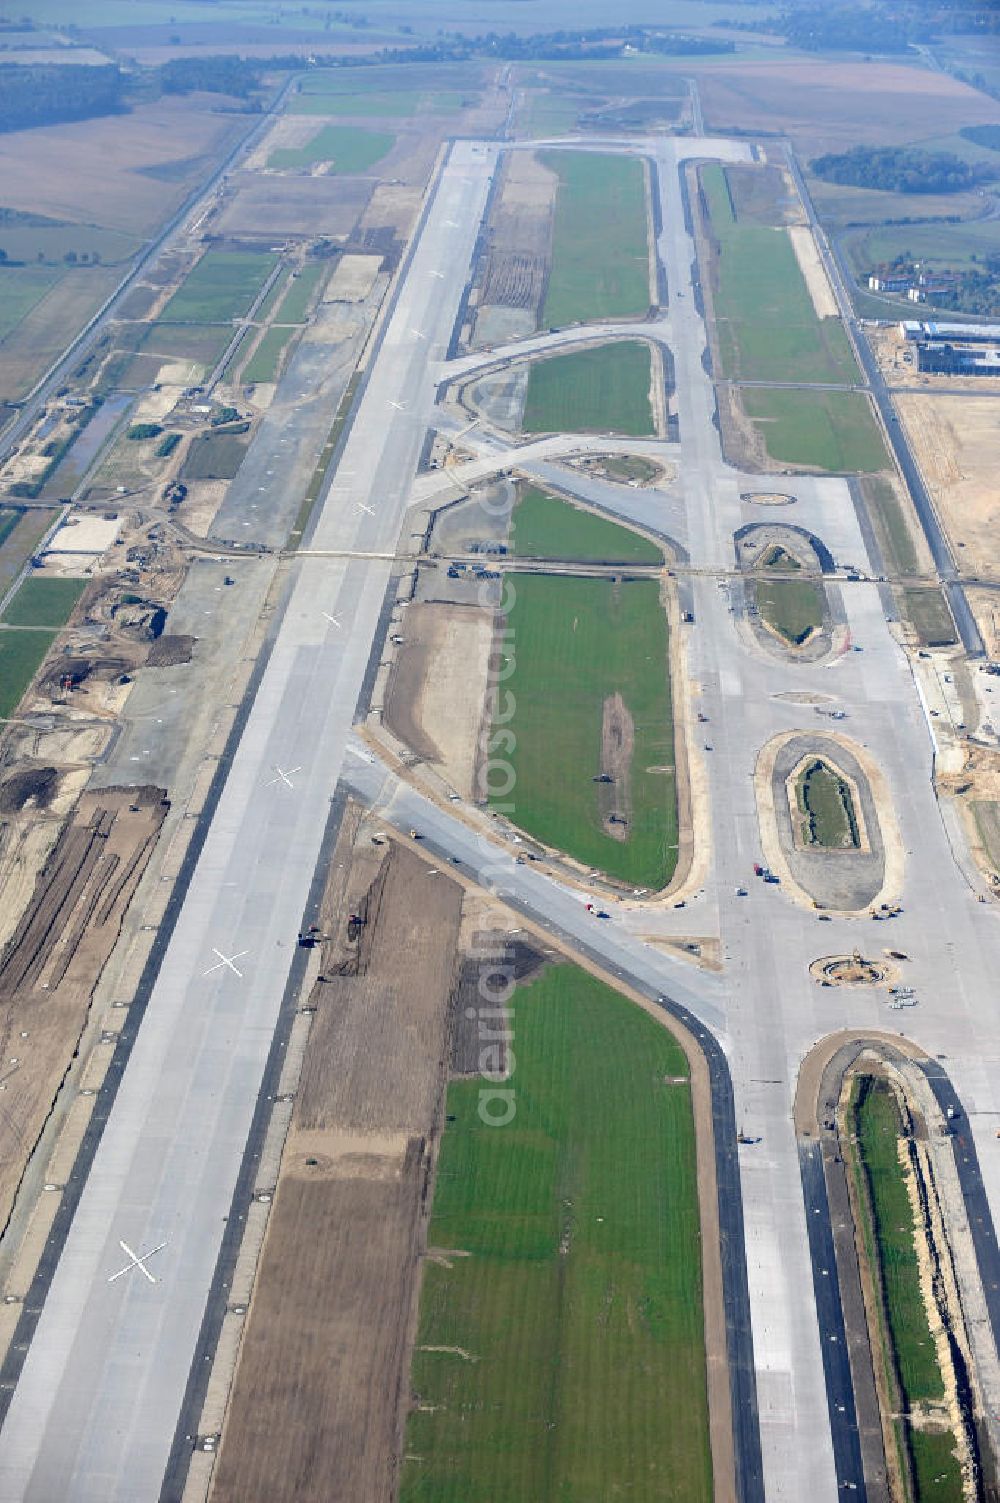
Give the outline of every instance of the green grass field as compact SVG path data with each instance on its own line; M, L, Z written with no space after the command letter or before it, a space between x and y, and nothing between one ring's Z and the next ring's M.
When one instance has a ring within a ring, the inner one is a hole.
M905 1411L922 1401L939 1401L944 1395L944 1386L919 1282L913 1214L897 1152L901 1126L894 1098L884 1083L863 1080L855 1099L854 1118L863 1170L868 1186L871 1217L864 1233L869 1256L881 1270L885 1317ZM959 1466L953 1454L956 1439L950 1431L931 1433L917 1428L903 1416L900 1420L913 1467L915 1499L922 1503L930 1498L945 1503L961 1503L964 1495Z
M531 486L520 498L513 515L512 550L517 557L634 564L662 564L663 552L644 536Z
M875 1084L862 1092L855 1111L861 1160L869 1189L876 1250L882 1269L886 1314L904 1399L909 1404L943 1398L944 1387L920 1287L913 1215L897 1152L901 1126L895 1100L888 1088Z
M22 583L1 618L3 625L25 627L59 629L66 623L86 587L86 579L39 578L29 576Z
M812 632L821 626L823 617L823 592L814 581L783 578L759 578L756 583L756 602L762 618L792 645L801 645Z
M701 181L718 250L716 283L713 289L715 324L725 374L733 378L799 381L855 381L859 370L839 318L818 318L786 229L739 222L734 216L724 168L715 164L702 168Z
M507 576L516 596L508 618L513 644L514 669L507 683L517 704L510 728L517 744L503 749L514 779L512 791L502 793L500 774L490 780L495 804L512 805L514 822L537 839L627 883L659 889L669 880L676 864L677 808L667 623L656 580L620 581L516 574ZM613 840L603 829L599 785L592 780L601 770L604 703L619 692L635 726L629 785L630 822L626 841Z
M284 296L290 284L291 271L288 267L275 280L266 296L257 311L255 321L260 324L265 324L271 317L277 304Z
M903 505L893 482L884 476L870 476L859 481L889 571L894 574L915 575L918 571L918 558L903 510Z
M277 170L305 168L321 162L331 162L335 172L340 174L363 173L387 154L395 143L395 136L382 132L375 132L352 126L325 126L302 147L275 149L268 158L268 166Z
M255 252L209 250L200 259L160 314L160 323L226 323L245 314L276 263L275 255Z
M856 848L860 845L856 815L849 786L831 766L817 758L799 776L796 791L799 808L806 817L806 836L809 844L823 848L836 850Z
M0 339L5 338L42 299L63 274L54 268L0 267ZM3 244L2 228L0 230L0 245Z
M318 92L304 92L294 97L289 106L289 113L303 115L396 119L411 117L419 112L431 114L445 114L457 112L469 101L475 102L480 90L474 88L468 95L458 91L443 90L427 92L405 89L392 92L379 92L344 94Z
M549 327L600 318L625 317L646 313L650 303L647 216L644 171L639 159L588 153L542 152L539 159L559 177L555 210L551 264L541 323Z
M619 341L534 362L530 368L522 427L525 433L593 431L643 437L655 434L650 398L651 356L649 346L639 341Z
M326 280L328 266L320 264L308 264L301 269L291 283L275 316L275 322L282 324L297 324L303 322L311 300L319 285Z
M235 476L245 456L248 444L246 439L237 435L225 434L204 434L196 437L191 444L181 468L181 478L185 480L231 479Z
M770 458L780 464L794 464L835 473L869 473L890 468L890 462L866 397L859 392L836 392L787 389L742 388L741 399L745 410L760 429Z
M908 588L902 591L904 613L918 635L923 646L943 646L953 644L957 639L953 619L940 589L936 586Z
M408 1417L400 1503L600 1503L619 1498L639 1503L708 1503L712 1496L693 1122L686 1059L666 1029L575 966L559 965L519 988L512 998L515 1066L506 1085L513 1090L517 1116L505 1127L484 1126L478 1115L480 1080L451 1083L428 1244L466 1254L424 1264L417 1344L410 1380L422 1406Z
M161 357L166 361L190 360L205 364L211 368L223 354L233 335L231 327L208 324L176 325L157 322L143 327L141 350L145 354Z
M298 333L295 328L275 326L266 331L240 376L241 383L249 385L276 381L282 355L289 342Z
M6 718L11 716L55 639L56 632L49 630L11 630L0 628L0 717Z

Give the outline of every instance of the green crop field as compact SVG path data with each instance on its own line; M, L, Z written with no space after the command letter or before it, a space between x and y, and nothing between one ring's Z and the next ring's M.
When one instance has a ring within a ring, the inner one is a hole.
M656 580L623 581L517 574L507 576L515 598L507 619L513 646L506 656L514 665L508 684L517 706L510 728L516 744L506 748L514 787L504 793L499 775L490 779L494 805L512 806L513 821L541 841L626 882L657 889L667 884L676 864L677 808L667 623ZM630 815L626 841L611 838L602 825L601 787L593 781L601 769L605 700L620 693L634 726L634 744L626 792Z
M275 316L275 322L281 324L297 324L304 321L309 304L318 286L326 279L328 269L326 265L310 264L301 269L291 283Z
M56 632L48 630L14 630L0 628L0 718L11 716L55 639Z
M276 381L281 358L287 345L297 332L294 328L275 326L266 331L253 354L241 373L240 379L243 384L249 385Z
M859 392L836 392L787 389L743 388L740 394L744 409L760 429L770 458L780 464L794 464L835 473L870 472L890 469L890 464L880 432L876 425L866 397Z
M351 126L325 126L302 147L276 149L268 158L268 166L277 169L294 169L308 167L320 162L331 162L335 172L344 174L365 172L391 150L396 138L392 134L371 131Z
M905 1402L909 1405L925 1400L940 1400L945 1392L920 1288L913 1214L897 1152L900 1130L899 1113L890 1089L872 1081L868 1090L862 1089L855 1111L861 1161L869 1188L876 1255L881 1266L888 1325Z
M1 618L3 625L25 627L59 629L67 622L86 586L86 579L40 578L28 576L22 583Z
M200 259L160 315L160 321L166 323L226 323L245 314L276 263L275 255L254 252L209 250Z
M740 222L734 217L727 180L721 165L703 167L701 181L718 250L713 296L715 323L724 371L731 378L827 382L854 382L860 374L840 318L817 315L786 229Z
M796 791L799 810L806 816L806 840L811 845L834 850L856 848L860 845L856 814L850 789L845 780L823 760L815 759L799 776Z
M663 552L642 535L532 487L526 490L516 506L513 517L512 550L517 557L634 564L663 564Z
M505 1086L513 1090L516 1115L505 1127L485 1126L478 1115L480 1080L452 1081L429 1231L429 1246L463 1253L425 1262L411 1388L421 1401L408 1418L400 1503L600 1503L619 1498L639 1503L708 1503L712 1496L694 1133L687 1063L678 1045L662 1026L585 972L560 964L517 989L512 1000L515 1064Z
M143 327L143 334L140 347L144 355L160 356L164 361L188 360L200 362L210 368L221 358L233 336L231 327L208 324L196 325L172 325L168 323L154 323Z
M588 153L559 152L540 153L541 162L558 176L550 272L541 322L548 327L601 318L644 315L650 304L647 215L644 170L639 159Z
M182 480L232 479L236 474L245 455L248 444L246 438L229 434L203 434L194 439L186 455L180 472Z
M756 581L756 602L761 616L767 624L793 645L801 645L812 632L821 626L823 617L823 593L820 586L809 580L761 578Z
M530 368L522 427L525 433L594 431L644 437L655 433L650 397L651 357L649 346L638 341L620 341L535 361Z
M49 268L22 268L0 267L0 339L5 338L43 298L61 276L60 271Z

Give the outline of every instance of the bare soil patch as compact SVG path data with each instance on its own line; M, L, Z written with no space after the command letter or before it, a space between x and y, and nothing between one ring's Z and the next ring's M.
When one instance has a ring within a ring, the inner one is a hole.
M631 817L630 778L634 746L634 721L620 693L616 693L604 699L601 741L601 775L612 780L599 784L599 802L603 827L610 837L621 842L627 841Z
M325 235L345 239L351 235L369 201L373 184L368 180L356 178L278 176L244 172L233 174L231 193L212 225L215 232L243 236L258 236L271 242L276 236L297 235L311 237Z
M71 1059L84 1024L93 989L118 937L123 917L155 844L167 807L161 791L153 787L84 793L46 860L31 897L0 956L0 1117L0 1226L5 1225L19 1180Z
M896 404L915 450L923 473L963 574L992 581L1000 581L1000 558L996 546L1000 517L1000 494L995 481L1000 462L1000 428L997 398L992 396L897 395Z
M901 144L927 137L929 119L936 134L944 134L968 124L989 122L996 118L996 105L982 94L946 74L896 63L817 60L775 57L698 64L687 71L697 74L703 110L708 127L723 134L732 128L743 134L758 131L788 133L799 153L810 156L860 143Z
M312 994L315 1012L212 1489L214 1503L327 1503L332 1498L381 1503L394 1494L411 1325L431 1153L446 1075L448 1002L454 986L462 897L460 889L440 872L433 876L414 850L393 843L363 894L346 891L352 910L366 919L345 939L342 911L323 956L325 977Z
M806 225L789 225L788 233L816 313L819 318L838 315L838 307L828 278L819 256L812 230Z
M465 798L474 797L476 769L484 726L486 688L493 633L493 613L488 609L419 601L408 606L403 626L404 643L400 646L390 676L385 702L385 723L391 731L421 757L436 764L454 789Z
M13 132L0 136L0 171L5 206L58 219L100 224L140 235L147 234L164 219L206 169L206 157L246 127L246 120L219 112L217 97L193 94L134 106L126 120L115 116ZM169 166L167 176L149 171Z

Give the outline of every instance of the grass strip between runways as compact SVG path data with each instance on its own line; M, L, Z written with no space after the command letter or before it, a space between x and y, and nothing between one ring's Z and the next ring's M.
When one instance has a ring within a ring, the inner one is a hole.
M521 828L545 843L630 884L659 889L673 874L677 855L677 805L667 623L658 581L568 577L514 573L507 576L508 609L504 680L516 707L503 742L505 791L490 773L493 800ZM602 739L606 701L620 694L632 726L634 741L625 786L614 789L628 804L629 820L623 841L605 833L601 805Z
M679 1046L662 1026L597 980L572 966L559 965L519 988L512 997L513 1069L508 1080L517 1114L506 1126L485 1126L479 1114L481 1078L451 1083L429 1237L435 1255L425 1263L400 1503L596 1503L619 1498L635 1503L707 1503L712 1498L694 1131L687 1063Z

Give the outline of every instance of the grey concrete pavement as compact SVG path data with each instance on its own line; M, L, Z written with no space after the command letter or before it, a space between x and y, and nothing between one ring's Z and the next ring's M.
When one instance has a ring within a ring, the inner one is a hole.
M314 533L317 546L357 557L303 559L242 737L68 1236L4 1424L0 1452L0 1498L133 1503L157 1498L282 994L390 571L397 540L433 394L425 350L446 347L495 163L494 148L459 142L445 167L338 471ZM123 1261L119 1238L140 1252L165 1242L154 1260L155 1286L135 1271L108 1283ZM290 789L275 775L278 767L293 773Z

